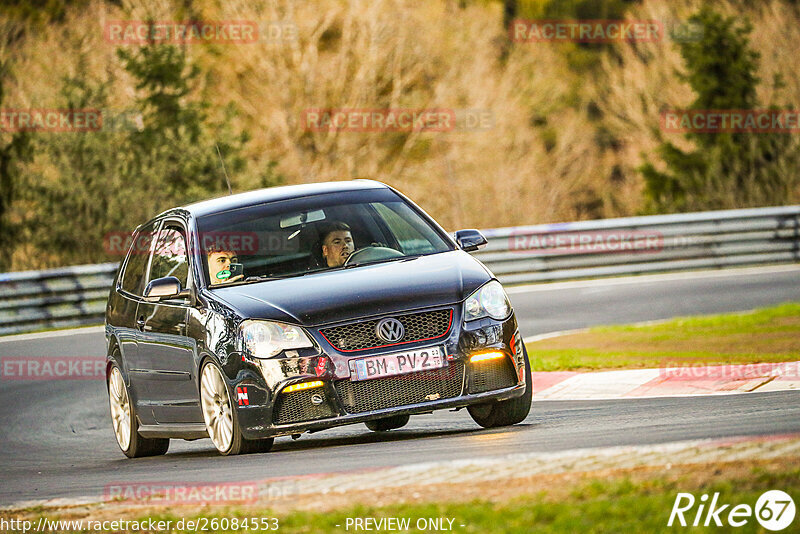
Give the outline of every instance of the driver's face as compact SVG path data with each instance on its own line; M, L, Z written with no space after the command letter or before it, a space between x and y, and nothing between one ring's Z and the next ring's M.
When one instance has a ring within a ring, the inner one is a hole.
M322 247L322 254L327 263L328 267L337 267L343 265L349 256L354 250L354 246L352 237L349 231L344 230L331 232L326 238Z

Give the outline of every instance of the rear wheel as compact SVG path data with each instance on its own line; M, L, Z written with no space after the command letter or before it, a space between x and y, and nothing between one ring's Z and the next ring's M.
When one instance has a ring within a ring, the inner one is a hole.
M138 432L138 422L135 408L120 370L116 364L113 364L108 379L109 402L112 424L117 442L123 453L130 458L152 456L165 454L169 447L169 438L144 438Z
M219 452L224 455L234 455L261 452L268 452L272 447L273 439L249 440L242 435L238 420L237 414L232 404L231 397L219 367L214 362L207 362L201 372L200 388L201 402L205 424L210 438Z
M366 422L365 424L370 431L379 432L388 431L400 428L404 426L409 422L410 416L406 414L407 415L396 415L384 418Z
M525 392L522 396L504 401L497 401L489 403L469 406L468 411L473 420L479 425L485 428L489 428L512 425L522 422L528 415L531 409L533 388L531 370L527 352L524 348L524 356L526 387Z

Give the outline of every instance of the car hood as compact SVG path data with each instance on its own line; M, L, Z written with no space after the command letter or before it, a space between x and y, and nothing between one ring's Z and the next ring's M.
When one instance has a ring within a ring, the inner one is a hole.
M362 317L459 302L491 278L491 273L478 261L464 251L458 250L414 258L290 278L215 289L208 291L214 298L233 308L244 318L260 318L315 326Z

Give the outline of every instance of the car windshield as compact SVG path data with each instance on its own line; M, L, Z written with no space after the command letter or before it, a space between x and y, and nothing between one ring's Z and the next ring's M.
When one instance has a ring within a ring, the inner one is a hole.
M383 189L320 195L267 203L199 217L197 223L199 245L207 284L212 287L304 275L334 269L345 269L361 265L392 261L447 251L453 248L441 231L430 224L416 209L392 191Z

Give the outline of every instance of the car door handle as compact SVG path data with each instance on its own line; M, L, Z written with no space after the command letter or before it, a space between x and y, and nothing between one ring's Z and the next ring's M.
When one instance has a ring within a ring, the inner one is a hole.
M145 323L144 316L140 316L136 322L137 326L140 331L144 331L145 327Z

